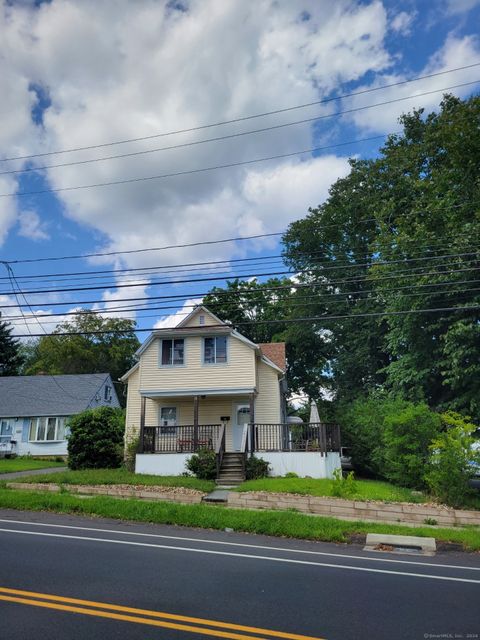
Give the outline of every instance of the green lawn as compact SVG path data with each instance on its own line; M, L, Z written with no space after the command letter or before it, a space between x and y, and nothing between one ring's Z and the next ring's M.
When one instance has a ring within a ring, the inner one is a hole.
M285 493L293 493L305 495L335 497L335 485L338 481L327 479L295 478L267 478L247 481L235 490L242 492L251 491L261 491ZM388 483L374 480L355 480L356 492L347 498L361 501L372 500L378 500L390 502L412 502L417 503L426 501L426 496L418 495L408 489L392 485Z
M85 499L67 493L55 494L48 492L18 491L0 488L0 508L65 513L71 513L130 521L166 524L222 530L228 527L236 531L275 536L336 542L348 542L351 535L371 533L385 533L434 537L439 541L459 543L469 550L480 550L480 528L469 527L449 529L445 528L413 527L377 523L349 522L327 517L311 516L293 512L240 510L202 504L189 505L163 502L146 502L134 499L119 499L103 496Z
M212 491L215 487L215 482L200 480L194 477L174 476L161 476L137 474L130 472L123 468L118 469L97 469L59 472L54 474L44 474L35 476L34 481L51 483L66 484L102 485L103 484L156 485L172 487L181 487L195 489L206 492ZM31 482L32 478L26 477L18 480L22 482Z
M48 460L34 459L30 457L17 457L15 458L0 458L0 474L14 472L49 468L66 466L66 462L59 462Z

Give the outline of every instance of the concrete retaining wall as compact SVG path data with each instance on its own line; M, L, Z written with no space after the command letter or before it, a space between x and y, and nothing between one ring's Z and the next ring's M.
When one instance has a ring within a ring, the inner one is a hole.
M136 454L136 464L135 469L136 473L141 474L169 476L178 476L183 474L186 470L185 464L192 454L172 453L174 454Z
M64 488L70 492L85 495L106 495L114 497L127 498L134 498L153 501L162 501L193 504L200 503L205 493L192 489L160 487L144 486L146 487L122 485L63 485ZM61 488L60 484L50 483L20 483L13 482L7 483L7 487L15 489L60 492Z
M339 453L329 453L324 457L318 452L260 452L255 455L269 462L271 469L270 475L275 476L283 476L289 472L294 472L300 477L325 478L333 478L334 469L341 468Z
M418 525L425 524L437 524L441 526L468 525L480 526L480 512L474 511L456 510L448 507L425 504L397 503L386 503L374 501L365 502L324 497L307 496L295 494L260 492L230 492L228 496L228 506L233 508L295 510L299 512L333 517L349 520L362 520L395 523L405 523Z

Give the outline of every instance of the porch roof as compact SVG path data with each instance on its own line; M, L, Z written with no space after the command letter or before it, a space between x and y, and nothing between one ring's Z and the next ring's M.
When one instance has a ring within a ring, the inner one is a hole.
M204 396L233 395L231 396L246 395L256 393L256 387L246 387L244 388L220 388L200 389L190 390L192 389L158 390L140 390L139 392L142 397L150 398L171 397L187 397Z

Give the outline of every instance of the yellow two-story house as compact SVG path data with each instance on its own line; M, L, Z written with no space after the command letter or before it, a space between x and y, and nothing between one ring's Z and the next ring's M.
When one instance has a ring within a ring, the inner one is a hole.
M155 330L137 352L138 362L120 379L128 384L126 420L126 444L138 436L139 444L136 465L136 472L177 476L185 471L185 462L194 452L204 448L212 449L217 453L218 478L221 483L233 484L243 479L246 454L260 451L265 459L276 453L309 452L327 456L327 433L323 439L320 424L317 432L302 432L301 437L294 438L286 416L285 343L255 344L212 313L205 306L199 306L175 327ZM295 464L283 455L283 461L270 461L277 476L289 470L298 472L298 456ZM305 472L298 474L325 477L326 472L311 471L308 464Z

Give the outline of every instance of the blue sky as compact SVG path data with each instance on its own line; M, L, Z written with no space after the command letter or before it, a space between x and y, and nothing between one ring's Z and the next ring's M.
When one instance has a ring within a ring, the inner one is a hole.
M0 10L1 149L3 158L33 155L160 134L315 101L480 62L480 2L476 0L422 0L354 2L264 0L254 3L208 0L177 3L153 1L106 3L54 0L50 2L5 2ZM375 156L380 140L257 164L162 180L37 195L0 198L0 260L17 260L99 252L132 250L281 231L327 197L329 186L348 171L348 155ZM36 169L22 174L0 173L0 194L55 189L169 173L336 144L398 130L397 116L413 107L437 108L442 92L426 96L410 96L480 79L480 66L468 70L269 117L214 128L107 147L3 162L1 171ZM269 239L98 258L12 264L16 276L110 269L134 269L213 260L243 259L280 253L278 241ZM42 331L52 331L58 318L45 315L72 311L86 300L99 299L98 304L84 305L109 312L119 298L168 295L183 296L188 305L214 283L149 285L151 279L122 272L108 282L98 278L50 282L43 287L110 285L93 292L27 294L27 299L42 316ZM138 156L46 169L40 167L182 144L357 108L405 97L409 100L262 133ZM175 309L129 314L144 328L164 321L172 324ZM0 303L4 317L18 314L8 280L0 280ZM225 273L250 273L243 264L225 262ZM463 98L478 90L480 83L451 91ZM251 272L283 270L275 261L264 268L253 262ZM39 319L29 321L32 333L40 332ZM16 334L25 333L25 325L14 319ZM20 279L24 291L40 285ZM137 284L132 288L117 288L128 281Z

